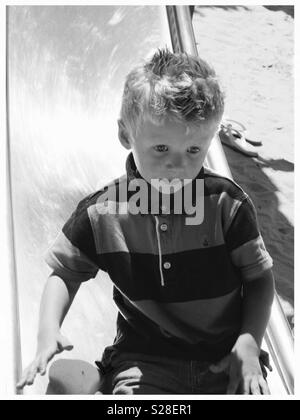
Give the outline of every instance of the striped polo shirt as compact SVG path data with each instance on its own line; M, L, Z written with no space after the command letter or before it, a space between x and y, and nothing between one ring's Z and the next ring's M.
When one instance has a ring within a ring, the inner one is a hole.
M192 182L193 200L197 199L194 187L197 179L203 180L202 196L205 215L201 224L192 225L186 224L186 213L177 214L171 204L168 215L160 205L157 212L132 214L128 209L128 203L134 192L128 189L129 182L142 178L136 167L132 153L126 159L126 173L95 193L91 194L81 201L46 254L46 261L56 274L67 280L83 282L95 277L99 269L108 273L114 286L113 298L118 308L117 335L112 346L106 348L103 358L104 364L109 362L111 355L118 351L151 354L183 359L214 362L229 353L237 338L241 327L242 291L243 283L260 277L264 271L272 267L272 260L265 248L259 229L255 209L249 197L235 182L204 167ZM112 186L117 193L105 201L103 197ZM122 211L109 212L102 209L104 205L108 208L112 206ZM125 190L129 191L126 199L121 191Z

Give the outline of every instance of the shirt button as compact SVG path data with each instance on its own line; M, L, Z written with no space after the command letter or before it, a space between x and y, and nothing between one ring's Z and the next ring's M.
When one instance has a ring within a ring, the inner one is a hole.
M167 232L168 227L166 223L162 223L164 224L161 224L160 229L165 232L166 230Z
M171 267L171 263L169 262L165 262L163 265L164 268L166 269L170 269Z

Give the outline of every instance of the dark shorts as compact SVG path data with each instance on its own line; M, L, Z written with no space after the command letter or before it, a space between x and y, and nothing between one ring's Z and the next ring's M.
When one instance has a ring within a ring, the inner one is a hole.
M100 391L104 394L112 394L116 395L121 394L142 394L146 395L153 394L226 394L228 382L228 376L225 372L215 373L210 370L210 363L206 362L178 360L170 358L134 353L120 353L113 356L109 365L103 369L101 363L97 364L101 371L101 386Z

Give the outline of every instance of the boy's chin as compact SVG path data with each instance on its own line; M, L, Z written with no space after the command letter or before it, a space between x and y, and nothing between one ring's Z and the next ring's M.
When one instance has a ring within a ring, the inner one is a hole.
M180 190L185 186L189 184L192 180L193 179L182 179L176 178L172 179L164 178L161 178L157 179L152 179L151 181L151 185L158 190L161 190L164 194L168 194L175 193Z

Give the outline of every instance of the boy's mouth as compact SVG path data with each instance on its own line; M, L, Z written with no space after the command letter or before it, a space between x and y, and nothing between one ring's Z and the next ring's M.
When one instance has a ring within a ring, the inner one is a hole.
M159 178L155 180L152 180L154 186L158 186L158 185L162 188L162 192L166 194L174 193L178 191L188 184L188 183L192 181L191 179L170 178Z
M164 178L159 178L159 180L161 183L165 183L171 185L183 185L188 183L192 180L188 178L170 177L166 177Z

